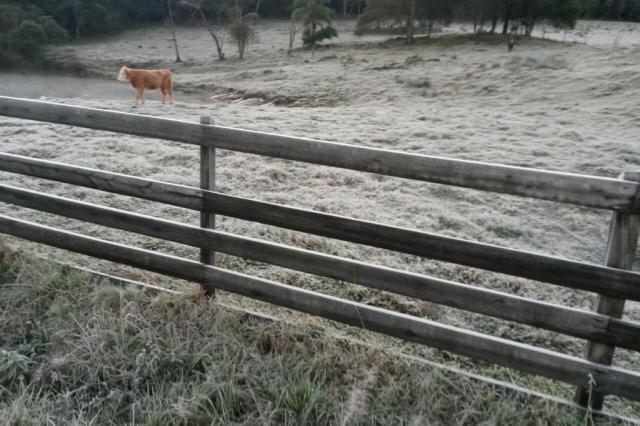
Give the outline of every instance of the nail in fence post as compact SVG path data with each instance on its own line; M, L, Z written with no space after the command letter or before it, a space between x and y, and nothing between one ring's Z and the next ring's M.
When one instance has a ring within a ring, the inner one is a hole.
M216 185L215 167L216 163L216 155L215 148L202 146L200 149L200 185L201 189L215 191ZM204 211L201 211L201 228L215 228L215 214ZM201 262L210 265L215 265L215 252L208 249L201 249ZM200 125L213 125L214 121L209 116L201 116L200 121ZM215 290L209 288L205 293L210 296L215 296Z
M640 216L621 212L614 212L610 226L605 265L614 268L631 270L634 264L640 227ZM604 344L588 341L586 351L586 358L590 361L606 365L612 364L615 347ZM625 300L616 298L598 295L597 312L615 318L621 318L624 312ZM591 392L588 387L578 387L575 396L575 401L580 405L596 410L602 409L605 395L596 390ZM619 176L626 181L640 181L640 173L626 172ZM636 205L640 200L640 193L636 198ZM597 382L595 385L597 390Z

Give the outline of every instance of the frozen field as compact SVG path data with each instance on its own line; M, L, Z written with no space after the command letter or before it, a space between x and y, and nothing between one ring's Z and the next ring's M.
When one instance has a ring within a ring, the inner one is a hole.
M268 22L258 26L259 43L250 45L244 62L236 61L232 43L226 42L227 62L216 62L213 42L204 28L181 29L178 33L184 64L172 64L173 51L164 28L131 31L105 41L59 46L50 52L62 62L80 64L98 78L1 76L12 83L0 88L0 94L45 98L59 102L195 121L207 114L223 125L403 151L613 177L626 170L640 170L640 24L583 23L566 37L579 43L566 44L545 40L522 41L511 54L504 44L470 42L455 38L410 47L382 42L383 36L354 37L352 22L339 23L340 37L333 46L313 52L297 50L287 57L288 23ZM609 213L479 192L222 151L218 158L218 183L222 192L507 246L599 263L603 261ZM3 151L195 186L198 182L198 149L192 146L4 118L0 120L0 138ZM594 298L589 294L432 261L224 218L218 221L223 230L427 274L581 308L591 308ZM582 341L390 295L222 255L221 266L418 315L581 355ZM1 173L2 182L194 224L199 220L195 213L113 195ZM149 96L146 107L134 108L131 90L114 79L121 65L148 67L166 66L174 69L177 91L175 106L161 107L158 95ZM196 250L156 240L2 205L2 212L125 243L196 258ZM176 286L181 284L86 258L15 241L19 245L59 259ZM640 369L638 357L619 350L617 363ZM251 307L255 303L226 294L220 298ZM640 306L630 305L627 316L640 321ZM546 38L563 39L563 33L545 33Z

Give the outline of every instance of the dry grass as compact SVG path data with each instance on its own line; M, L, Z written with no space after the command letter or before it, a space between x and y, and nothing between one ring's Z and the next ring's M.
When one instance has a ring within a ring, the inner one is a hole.
M306 327L262 322L251 316L225 310L210 301L165 294L153 296L139 291L118 289L85 274L65 274L53 263L18 259L4 264L3 284L0 288L0 418L9 425L71 424L79 425L124 424L169 425L250 424L332 425L351 424L583 424L572 411L535 398L503 394L488 386L460 376L451 375L418 362L400 359L377 349L331 338Z

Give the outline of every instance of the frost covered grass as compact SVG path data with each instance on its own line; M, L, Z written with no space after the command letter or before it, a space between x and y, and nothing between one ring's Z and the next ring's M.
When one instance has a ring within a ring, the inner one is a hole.
M59 102L195 121L207 114L223 125L417 153L615 177L624 170L639 170L637 127L640 117L640 57L635 42L613 46L566 44L537 39L521 42L510 55L505 45L491 40L476 42L459 36L413 46L385 43L383 35L358 39L350 33L352 23L340 22L337 44L312 52L297 50L287 57L287 23L265 21L258 27L259 43L250 46L245 61L216 62L210 38L203 28L182 28L179 32L185 64L171 64L172 48L162 28L137 29L111 39L56 47L51 53L59 62L74 64L105 80L12 76L10 87L0 88L0 93L42 95ZM272 159L219 150L217 169L220 192L522 249L599 263L603 261L610 213L581 208ZM0 135L3 151L189 185L198 186L198 149L193 146L11 119L0 119ZM592 309L596 297L592 294L236 220L222 217L216 222L221 230L421 273L577 308ZM583 356L584 342L577 339L272 266L220 255L219 266L290 284L572 354ZM200 223L197 213L144 201L8 174L0 174L1 182L193 224ZM175 107L162 107L152 94L146 107L135 108L128 88L115 82L116 71L125 63L131 66L168 66L174 69L179 92ZM187 247L2 204L0 212L115 241L196 259L199 252ZM384 341L412 353L464 366L570 398L573 390L542 379L534 379L389 339ZM189 284L13 239L11 243L28 251L157 284L182 288ZM354 330L220 292L221 301L316 325L335 327L352 334ZM640 355L626 351L616 351L616 364L640 371ZM637 417L638 406L612 400L613 408ZM640 321L640 305L628 302L626 318ZM624 29L624 40L636 40L640 27ZM381 337L358 332L361 338L379 342ZM621 31L615 24L597 31Z
M79 425L125 424L162 425L260 424L320 425L395 424L583 424L572 409L533 397L504 392L477 381L387 353L382 346L365 346L348 340L336 339L307 326L263 321L253 316L223 308L210 300L166 294L154 295L133 289L120 289L82 273L67 273L50 262L21 258L4 259L0 296L0 417L6 425L70 424Z

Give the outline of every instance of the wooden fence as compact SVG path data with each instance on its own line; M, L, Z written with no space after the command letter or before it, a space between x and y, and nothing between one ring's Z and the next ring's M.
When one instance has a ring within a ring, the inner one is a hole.
M199 124L161 118L4 97L0 97L0 115L195 144L201 146L201 189L0 152L0 170L130 196L199 211L202 215L200 227L0 184L0 201L7 203L200 248L202 261L198 262L131 247L0 215L0 232L44 244L196 282L212 292L216 288L477 359L577 385L576 401L599 410L607 393L640 401L640 373L611 366L615 346L640 352L640 323L622 319L625 300L640 301L640 273L631 271L639 232L640 196L640 173L627 173L613 179L419 155L242 130L213 125L203 119ZM224 149L405 178L585 206L613 211L605 265L581 262L371 222L232 196L215 191L215 148ZM214 230L217 214L520 277L600 294L597 310L592 312L515 296L510 294ZM293 269L586 339L587 345L585 359L386 310L226 270L215 266L215 251Z

